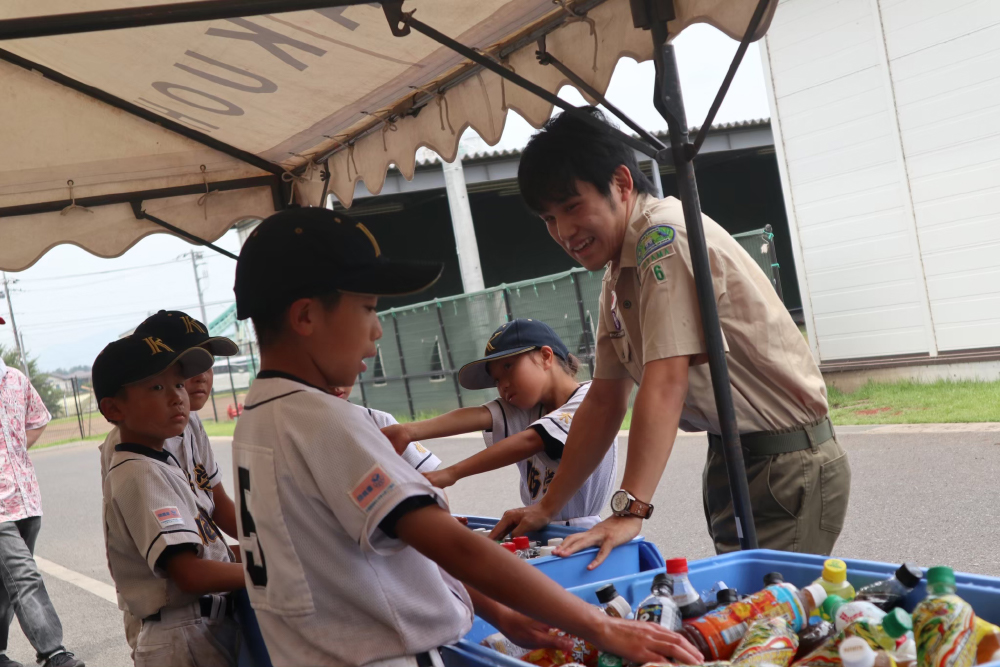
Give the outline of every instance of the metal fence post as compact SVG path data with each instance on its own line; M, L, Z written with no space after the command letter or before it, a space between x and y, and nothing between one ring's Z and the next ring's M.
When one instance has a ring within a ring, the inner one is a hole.
M771 224L766 224L764 230L767 235L768 253L768 257L771 264L772 274L772 281L777 294L780 300L784 303L781 283L779 271L779 264L777 260L773 234Z
M359 376L357 383L360 389L362 402L363 407L368 408L368 404L364 382Z
M82 408L79 395L79 387L77 377L72 377L71 382L73 392L79 431L81 439L85 438L82 414Z
M248 347L249 355L252 372L250 378L251 384L256 377L257 372L253 348L253 342L249 340Z
M214 393L214 385L210 390L210 396L212 404L213 410L213 414L215 422L217 423L219 422L218 417L217 410ZM214 373L213 375L213 386L214 384Z
M415 413L405 361L398 322L394 312L393 314L394 331L397 347L405 391L411 419L415 421L416 419Z
M594 366L594 356L591 341L591 331L587 324L584 301L580 284L575 275L570 275L570 279L574 286L576 295L581 327L584 337L589 370L591 379L593 379L595 369Z
M514 317L512 311L510 300L509 291L506 285L502 285L502 290L507 320L508 322L513 321Z
M234 420L238 420L239 412L239 405L234 382L233 374L229 357L227 357L227 365L230 382L231 386L231 390L234 402L234 409L235 413Z
M437 301L436 306L437 316L441 338L443 343L450 371L452 375L454 384L455 392L459 408L464 407L461 392L461 388L455 367L446 331L441 310L441 302Z

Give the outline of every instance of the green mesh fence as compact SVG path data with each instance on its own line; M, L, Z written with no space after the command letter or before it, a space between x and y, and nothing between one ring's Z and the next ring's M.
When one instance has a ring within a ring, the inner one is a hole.
M579 379L591 379L600 295L603 271L574 270L533 280L503 285L480 292L435 300L386 311L379 314L383 329L376 359L368 361L369 369L360 376L349 400L390 413L401 419L419 419L461 407L479 405L496 397L495 390L468 391L459 386L456 375L462 365L481 356L486 342L499 325L515 318L529 318L543 321L550 325L582 363ZM768 228L734 235L780 292L772 235Z

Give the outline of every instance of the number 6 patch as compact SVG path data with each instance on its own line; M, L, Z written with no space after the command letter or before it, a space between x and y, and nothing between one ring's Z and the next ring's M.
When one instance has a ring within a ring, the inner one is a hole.
M652 272L654 277L658 283L664 282L666 278L662 265L658 262L652 266Z

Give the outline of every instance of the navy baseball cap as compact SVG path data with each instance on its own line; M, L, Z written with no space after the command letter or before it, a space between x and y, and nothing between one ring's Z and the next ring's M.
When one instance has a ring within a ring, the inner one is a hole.
M226 337L210 336L206 325L181 311L171 311L161 310L146 319L137 327L132 335L139 338L150 336L160 338L171 347L178 350L201 346L215 356L231 356L239 353L239 349L235 342Z
M435 284L443 270L443 263L390 260L383 255L375 238L364 225L342 212L321 208L295 208L276 213L264 220L250 235L242 247L236 269L235 291L238 319L242 320L289 305L296 300L339 291L370 296L398 296L419 292Z
M487 371L487 364L494 360L521 354L547 346L553 350L554 354L566 361L569 354L567 347L552 328L543 322L531 319L516 319L502 325L496 330L487 343L484 357L463 366L459 373L459 380L462 387L470 390L492 388L496 383Z
M92 366L92 383L95 395L99 403L103 398L114 396L121 388L159 374L174 364L178 364L185 379L201 374L213 366L215 357L201 346L175 350L162 339L156 336L138 337L133 334L112 342L103 349Z

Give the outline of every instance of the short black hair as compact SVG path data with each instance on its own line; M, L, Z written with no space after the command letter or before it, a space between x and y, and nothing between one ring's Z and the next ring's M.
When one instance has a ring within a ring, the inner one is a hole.
M294 301L288 301L282 305L251 316L259 347L263 349L273 346L284 330L286 317L290 307ZM317 298L327 311L337 307L342 294L338 291L298 298Z
M522 152L518 173L518 184L525 203L533 212L540 213L551 203L564 201L577 194L576 181L591 183L604 197L609 197L614 171L623 165L630 170L636 192L650 194L656 192L653 184L640 169L633 150L621 141L603 113L595 107L584 107L584 111L602 122L597 127L565 111L549 120L537 134L533 135Z

